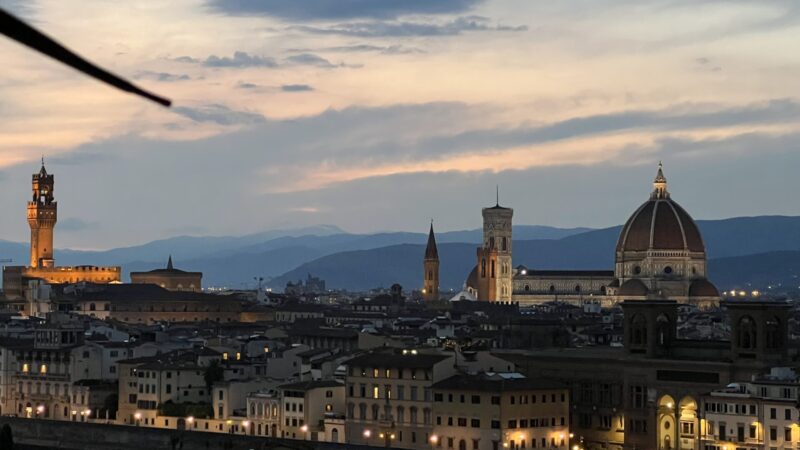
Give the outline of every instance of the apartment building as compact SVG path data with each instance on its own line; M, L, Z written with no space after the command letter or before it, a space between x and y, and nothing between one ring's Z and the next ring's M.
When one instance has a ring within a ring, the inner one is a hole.
M798 428L798 398L800 384L794 371L786 368L773 368L768 375L754 378L751 382L733 383L724 389L712 391L702 398L702 409L703 415L701 437L704 450L788 450L800 447L800 428Z
M569 445L569 389L566 384L547 380L526 378L516 373L483 373L474 375L459 374L436 383L432 386L434 426L433 433L429 439L431 445L441 449L476 450L524 449L555 449L566 450Z
M424 353L415 349L374 351L344 362L347 368L346 383L346 430L348 443L355 444L415 449L430 448L429 439L433 432L432 389L434 384L458 373L454 354L434 353Z

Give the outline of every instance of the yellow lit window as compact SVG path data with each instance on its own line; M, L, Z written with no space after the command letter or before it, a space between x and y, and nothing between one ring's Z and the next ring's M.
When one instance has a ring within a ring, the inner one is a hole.
M378 399L379 397L379 390L378 386L374 386L373 389L373 397L374 399Z
M327 412L331 412L332 410L332 404L326 404L325 407L325 411Z
M240 360L241 358L241 353L237 352L236 355L236 360Z
M40 367L40 373L42 374L46 374L47 372L47 365L43 364Z
M391 377L391 373L390 369L386 369L385 372L385 378L389 378Z
M24 373L28 373L29 371L29 365L28 363L24 363L22 367L22 372Z
M269 347L268 346L264 346L264 353L269 353L270 351Z
M228 361L228 353L226 352L224 352L222 356L224 358L222 359Z
M374 370L373 368L373 378L378 378L379 376L379 369L375 368Z

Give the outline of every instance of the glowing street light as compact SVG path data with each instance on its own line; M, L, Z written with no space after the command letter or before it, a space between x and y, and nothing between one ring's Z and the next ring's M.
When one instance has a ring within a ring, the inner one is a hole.
M305 433L306 432L308 432L309 428L307 424L305 424L300 427L300 430Z
M430 443L434 445L437 444L439 439L437 435L433 434L435 435L431 435L429 441L430 439Z
M371 430L367 429L365 429L363 433L363 436L366 438L370 438L372 433L371 434Z

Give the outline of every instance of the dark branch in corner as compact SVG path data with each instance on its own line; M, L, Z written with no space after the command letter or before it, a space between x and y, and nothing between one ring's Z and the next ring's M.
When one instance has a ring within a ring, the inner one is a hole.
M146 91L119 77L91 63L4 10L0 7L0 33L4 34L12 39L55 59L81 72L122 90L145 98L167 107L171 105L170 100Z

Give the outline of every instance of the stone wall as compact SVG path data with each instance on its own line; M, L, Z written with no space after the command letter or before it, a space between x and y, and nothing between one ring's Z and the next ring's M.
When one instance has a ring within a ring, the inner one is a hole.
M310 450L314 449L325 450L366 450L372 447L281 439L191 431L181 431L117 425L112 425L6 417L0 417L0 427L6 423L11 427L14 440L22 448L55 448L71 450L172 450Z

